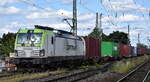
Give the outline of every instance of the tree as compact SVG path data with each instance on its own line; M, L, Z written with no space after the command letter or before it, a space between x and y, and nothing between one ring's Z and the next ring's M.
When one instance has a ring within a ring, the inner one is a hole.
M102 41L109 41L109 38L106 34L102 33Z
M93 31L87 36L99 39L101 39L101 34L100 36L101 33L98 28L94 28ZM103 32L102 34L102 40L104 41L108 41L109 40L107 34L106 36Z
M101 38L100 33L101 33L98 28L94 28L93 31L87 36L99 39Z
M140 43L137 43L137 47L140 48L148 48L148 46Z
M0 54L5 56L9 56L10 51L11 52L14 52L14 47L16 34L14 33L9 33L7 34L3 34L2 38L0 38Z
M123 32L121 32L117 31L112 33L108 36L110 41L122 44L128 44L130 41L128 37L128 34Z
M123 32L115 31L114 32L108 35L108 36L103 33L102 34L102 41L110 41L122 44L129 44L130 41L128 37L128 34ZM98 28L94 28L93 31L87 36L99 39L101 38L100 33L101 33Z

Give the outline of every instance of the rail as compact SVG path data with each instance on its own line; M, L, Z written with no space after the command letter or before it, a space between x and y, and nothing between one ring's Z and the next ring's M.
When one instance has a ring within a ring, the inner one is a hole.
M132 76L132 74L133 74L138 70L143 67L143 66L149 62L150 61L147 61L141 64L133 70L126 75L122 77L122 78L117 81L118 82L122 82L126 80L127 78ZM145 78L144 77L144 79L145 79Z
M54 76L51 76L40 78L28 80L19 81L22 82L72 82L81 80L87 78L96 74L99 72L102 72L108 68L111 64L112 63L107 63L109 64L104 64L104 65L98 68L94 68L84 69L72 71L68 73L58 75Z
M149 70L146 75L143 81L141 82L145 82L150 74L150 70Z

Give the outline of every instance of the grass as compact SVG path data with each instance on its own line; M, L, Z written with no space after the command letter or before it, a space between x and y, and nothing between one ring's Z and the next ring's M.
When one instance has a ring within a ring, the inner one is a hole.
M129 72L130 70L134 68L141 63L149 59L149 56L145 55L147 56L140 57L135 59L129 59L121 61L118 62L112 65L112 69L111 70L112 72L123 73Z
M96 63L93 65L83 65L78 68L83 69L93 68L97 68L100 67L100 64Z
M147 80L144 82L150 82L150 76L148 76Z
M62 73L69 71L66 69L57 69L59 70L48 72L39 73L29 74L24 74L16 75L14 76L1 79L0 78L0 82L18 82L22 80L29 79L37 78L46 76L51 75Z

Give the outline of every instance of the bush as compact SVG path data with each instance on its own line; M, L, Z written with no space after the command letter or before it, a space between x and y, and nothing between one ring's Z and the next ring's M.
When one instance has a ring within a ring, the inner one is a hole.
M147 60L149 59L149 55L148 57L147 55L142 57L132 59L128 59L126 60L120 61L112 65L112 72L124 73L128 72L132 69L134 68L141 63L142 63Z

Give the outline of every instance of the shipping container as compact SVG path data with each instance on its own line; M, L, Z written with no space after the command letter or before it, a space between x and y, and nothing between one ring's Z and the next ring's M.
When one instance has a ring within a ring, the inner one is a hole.
M138 56L141 55L141 49L139 48L137 48L137 54Z
M84 37L85 41L86 51L86 56L89 57L96 57L100 56L100 45L99 47L100 43L100 40L99 39L95 39L90 37Z
M150 49L147 49L147 55L150 55Z
M127 45L119 45L119 52L121 56L126 57L130 57L131 55L131 48L132 50L131 46Z
M101 45L101 56L107 56L112 57L120 55L119 54L118 43L110 42L102 42Z
M141 51L142 55L148 54L147 53L147 49L145 48L141 48Z
M147 49L145 48L137 48L137 55L143 55L147 53Z

